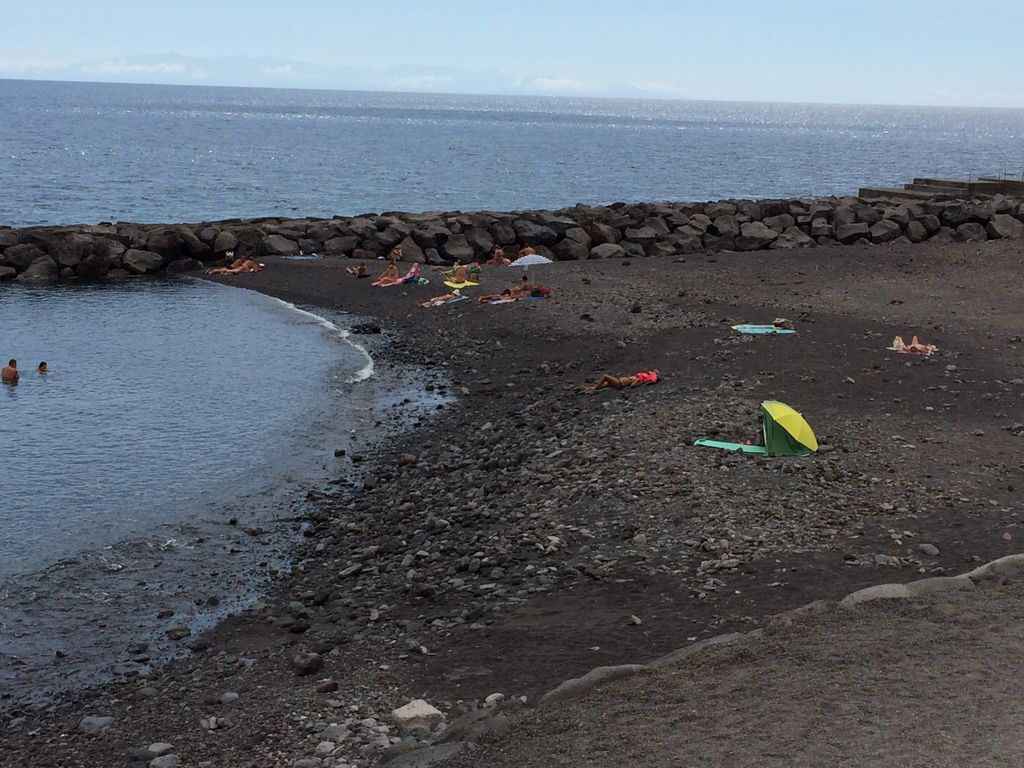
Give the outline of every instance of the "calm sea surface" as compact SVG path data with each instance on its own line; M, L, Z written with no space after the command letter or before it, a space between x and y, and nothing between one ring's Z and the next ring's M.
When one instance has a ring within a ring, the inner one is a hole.
M1023 174L1024 110L996 110L424 95L257 89L0 81L0 225L87 223L113 220L190 221L270 215L344 215L383 210L520 209L627 200L681 200L855 193L859 186L903 183L916 175Z
M138 281L91 287L0 286L0 355L19 358L22 380L0 389L0 690L39 692L57 680L83 680L98 668L124 657L126 648L143 634L155 635L153 655L165 629L185 624L198 627L255 597L273 567L286 567L287 538L308 489L344 472L332 450L348 444L350 430L365 427L376 412L368 357L330 322L261 294L196 280ZM286 536L252 535L254 529L283 530ZM174 619L156 623L156 613L173 609ZM33 370L44 359L52 371L43 377Z

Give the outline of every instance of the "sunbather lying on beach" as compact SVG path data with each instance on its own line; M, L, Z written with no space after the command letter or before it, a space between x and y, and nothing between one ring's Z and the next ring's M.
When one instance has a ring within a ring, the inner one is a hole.
M226 274L231 275L245 273L253 273L261 271L261 266L251 259L240 259L235 260L230 266L226 267L212 268L207 270L207 274Z
M391 285L397 282L399 278L399 274L398 269L395 263L391 263L381 275L371 284L375 286L382 286Z
M439 296L433 297L424 301L418 302L417 305L421 307L428 308L438 306L442 304L451 302L462 297L458 290L455 290L450 293Z
M495 294L480 296L477 300L478 304L486 304L498 302L513 301L530 296L533 291L533 286L527 275L524 275L519 286L506 289L499 294Z
M896 336L890 349L899 353L906 354L912 354L926 356L930 356L938 350L937 346L932 344L926 344L920 343L916 334L909 345L904 342L901 336Z
M594 384L581 387L584 392L592 393L607 388L624 389L657 383L660 377L658 371L654 370L646 372L639 372L631 376L616 377L608 374L602 374L599 380Z
M345 268L347 273L357 278L365 278L369 276L367 269L364 263L360 263L358 266Z

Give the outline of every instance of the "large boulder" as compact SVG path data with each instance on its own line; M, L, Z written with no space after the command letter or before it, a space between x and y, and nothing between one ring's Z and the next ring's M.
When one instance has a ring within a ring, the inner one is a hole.
M466 230L463 234L468 244L473 248L475 253L479 255L488 255L496 243L491 233L487 229L480 227L473 227Z
M681 253L683 254L696 253L704 250L704 243L700 236L676 232L666 237L666 242L672 245L677 254Z
M675 247L670 242L660 241L654 243L647 248L647 257L662 258L670 258L676 255Z
M172 261L168 263L165 270L167 275L173 276L202 270L204 266L203 263L195 259L186 258Z
M382 253L388 253L403 240L408 233L404 233L398 228L394 226L388 226L383 230L376 233L367 239L368 247L372 250Z
M860 239L870 237L870 226L865 223L860 222L856 223L844 224L837 226L835 237L840 243L847 244L851 244Z
M596 245L607 244L616 244L622 241L622 234L619 229L603 223L595 222L590 226L590 231L593 241Z
M441 252L447 259L464 263L471 261L474 257L474 250L467 240L464 234L452 234L442 247Z
M557 259L561 261L576 260L582 260L590 257L590 249L588 245L573 239L566 237L555 245L552 249Z
M93 238L89 235L77 233L54 238L50 241L48 251L61 268L74 268L85 258L92 254L94 245Z
M916 221L919 221L924 227L927 234L931 235L938 231L942 225L939 216L932 214L926 214L917 218Z
M928 232L924 224L918 220L913 220L907 225L906 232L907 238L913 243L918 243L924 241L928 236Z
M912 218L909 209L905 206L900 206L885 211L883 215L884 219L894 221L904 229L908 226Z
M822 237L832 237L834 233L833 225L824 217L812 218L810 229L810 235L816 239Z
M943 207L939 218L943 225L955 228L969 221L971 213L967 206L960 202L950 202Z
M351 235L330 238L324 244L323 249L325 254L335 256L343 256L351 254L360 245L360 240L357 236Z
M734 202L723 201L708 204L705 208L704 214L712 220L721 216L729 216L737 214L737 206Z
M771 245L771 249L791 249L811 247L816 245L815 241L798 227L794 226L789 226Z
M590 259L600 259L621 258L626 255L624 248L621 245L613 243L603 243L590 249Z
M137 249L128 249L124 255L123 260L124 267L130 272L136 274L143 274L157 272L162 268L165 262L165 258L161 254L149 251Z
M80 277L87 279L99 279L105 277L111 268L111 263L109 258L103 253L93 253L81 260L75 268L75 274Z
M666 224L664 219L659 216L651 216L644 219L643 226L652 230L661 235L666 235L670 232L670 228Z
M735 240L736 247L744 251L751 251L766 248L779 237L779 233L760 222L746 222L741 225L740 234Z
M17 274L17 270L13 267L0 265L0 280L14 278Z
M956 232L963 241L970 242L982 242L988 240L988 236L985 225L975 222L967 222L956 227Z
M544 213L538 216L538 223L547 228L553 232L556 240L563 237L568 229L572 228L577 226L577 222L573 219L567 217ZM553 240L548 243L541 244L550 244L554 242Z
M550 228L525 219L518 219L513 222L512 227L516 237L516 242L527 246L548 245L555 243L558 239L556 233Z
M790 213L786 213L764 218L763 222L765 226L776 231L781 232L797 224L795 219Z
M300 250L297 243L279 234L272 234L263 238L263 245L269 255L280 255L285 256L294 255L298 255Z
M870 205L860 205L855 208L858 222L867 224L869 227L882 219L882 212Z
M940 244L946 244L955 242L957 239L957 231L950 227L942 226L929 236L928 241Z
M407 237L397 245L401 249L403 261L408 262L413 262L422 263L426 262L426 257L424 252L411 237Z
M885 243L890 242L901 236L903 233L902 229L897 222L889 219L883 219L870 226L870 237L873 242L878 243Z
M437 224L426 224L421 226L414 228L410 235L415 242L423 249L436 249L441 247L451 235L451 231L447 228Z
M987 226L987 230L989 237L996 239L1011 238L1015 239L1020 238L1024 238L1024 223L1009 214L1000 213L993 215Z
M229 230L221 230L215 237L213 241L212 248L213 254L218 257L228 251L232 251L237 247L238 240L235 234Z
M737 237L740 233L740 224L737 220L735 215L723 215L715 218L712 224L711 231L720 236Z
M54 282L59 279L60 269L55 260L48 255L43 255L33 260L24 271L19 274L17 279L20 281L33 282Z
M638 227L636 228L626 228L624 233L626 241L639 244L645 248L658 240L658 233L647 227Z
M504 222L498 222L491 226L490 230L496 242L502 245L510 245L516 243L516 234L511 224Z
M24 243L6 248L3 253L3 261L10 266L14 267L18 272L24 271L32 263L47 254L36 245L28 243Z

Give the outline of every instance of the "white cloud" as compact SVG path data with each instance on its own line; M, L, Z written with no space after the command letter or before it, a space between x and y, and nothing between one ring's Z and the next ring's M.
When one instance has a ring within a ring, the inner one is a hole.
M86 72L107 75L119 75L144 73L155 74L180 74L186 71L186 64L178 62L160 62L152 64L142 64L111 60L82 66L81 69Z
M448 76L424 75L419 76L410 76L404 77L391 81L390 86L396 88L428 88L453 82L455 78Z
M601 86L595 83L591 83L570 78L546 77L536 77L526 83L527 87L532 87L539 90L550 92L591 92L599 90Z
M45 72L67 68L69 66L68 62L57 59L16 59L10 58L4 59L0 58L0 72L12 74L28 74Z
M280 66L265 67L262 69L262 73L268 75L277 77L286 76L293 74L293 68L291 64L278 65Z

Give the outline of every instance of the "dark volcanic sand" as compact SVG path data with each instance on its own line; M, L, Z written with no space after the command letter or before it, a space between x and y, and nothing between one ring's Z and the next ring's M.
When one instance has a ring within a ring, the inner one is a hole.
M721 254L684 260L556 264L535 274L555 291L550 300L481 308L470 302L424 311L413 301L447 291L434 273L427 287L375 289L344 274L345 261L268 261L264 272L229 280L300 304L336 307L377 319L386 333L372 351L386 361L422 363L448 372L459 401L414 434L394 440L372 459L369 486L340 490L313 523L307 560L266 604L209 633L210 647L144 681L92 692L49 713L32 713L4 733L5 759L31 766L128 765L131 748L169 741L187 766L288 766L317 747L316 724L378 716L419 695L446 709L494 693L536 695L597 665L649 660L694 638L755 626L765 617L822 597L838 597L864 585L960 571L1018 549L1023 443L1008 428L1019 422L1024 380L1019 243L823 248L791 253ZM696 437L747 438L757 435L757 403L778 398L806 414L825 450L811 459L763 461L689 447ZM622 374L658 368L665 380L655 387L579 397L574 387L602 371ZM795 337L740 339L728 327L734 322L769 322L778 315L792 318L801 332ZM938 344L942 353L929 361L885 351L896 333ZM325 653L323 671L295 678L290 658L301 649ZM326 766L354 759L372 734L352 724L354 733ZM96 737L76 733L78 720L86 714L115 716L114 724ZM487 267L481 291L499 288L518 272ZM200 717L229 717L223 728L203 730ZM338 692L315 693L319 679L336 679ZM217 703L225 690L240 694L237 703ZM922 542L937 546L937 557L919 551Z

